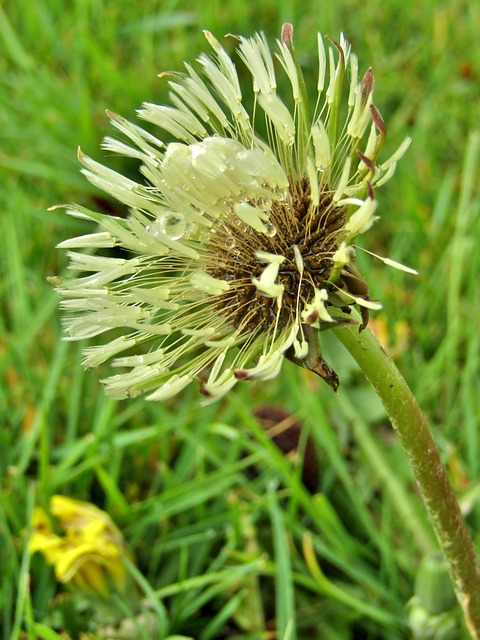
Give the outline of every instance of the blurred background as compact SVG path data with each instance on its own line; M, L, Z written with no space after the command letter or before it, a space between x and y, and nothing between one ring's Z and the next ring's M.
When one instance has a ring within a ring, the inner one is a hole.
M395 271L361 254L358 260L373 297L382 301L383 310L372 315L372 328L387 347L425 410L475 539L479 542L480 388L480 256L479 127L480 99L480 5L464 0L420 0L414 5L398 0L388 2L235 0L183 1L2 0L0 8L0 636L7 638L234 638L465 638L446 580L443 601L434 585L444 583L442 562L431 560L425 580L419 568L437 551L405 459L379 403L342 347L327 335L325 352L342 380L339 394L288 362L275 381L239 385L221 403L200 409L195 388L161 406L139 399L116 403L105 397L99 381L104 372L83 372L79 345L62 342L58 298L46 277L65 272L65 255L54 246L67 237L93 231L89 225L47 208L70 201L108 212L116 207L80 175L76 148L128 175L136 175L135 162L110 158L98 147L103 136L112 132L104 112L107 108L133 121L142 101L165 103L168 99L167 80L158 73L179 69L206 49L205 28L221 39L227 33L250 35L261 29L273 44L284 22L294 23L294 47L316 92L316 32L349 39L363 71L372 66L376 79L375 102L388 126L384 159L410 134L414 141L389 184L378 193L380 220L362 242L367 249L418 269L418 277ZM112 583L108 607L66 580L62 585L42 554L29 555L28 536L34 505L47 506L55 493L96 504L117 523L129 552L130 599ZM290 439L274 438L269 428L286 418ZM233 55L234 39L224 42ZM149 623L138 617L147 610Z

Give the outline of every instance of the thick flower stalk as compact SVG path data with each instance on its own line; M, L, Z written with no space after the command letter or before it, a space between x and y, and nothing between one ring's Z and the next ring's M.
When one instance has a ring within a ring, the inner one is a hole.
M355 238L369 230L376 218L376 192L390 177L409 143L408 138L389 159L378 162L385 135L385 125L373 101L374 79L370 69L359 80L357 59L342 35L339 42L318 36L317 100L311 108L293 47L291 25L285 25L273 55L263 34L238 38L238 56L252 78L253 108L248 113L235 64L217 40L206 32L211 54L199 56L197 68L186 64L186 73L169 73L170 106L144 104L138 116L168 133L169 143L109 111L108 116L125 140L105 138L104 149L140 160L143 181L135 182L79 152L85 175L92 183L129 207L127 218L103 215L78 206L67 206L67 213L99 223L97 232L68 240L58 245L69 250L70 268L79 273L72 279L56 279L66 312L65 327L68 339L86 339L109 333L110 340L85 349L85 366L95 367L107 361L119 372L102 380L108 393L118 399L146 393L148 400L167 400L196 379L207 402L221 397L239 380L274 378L286 357L320 374L334 389L339 381L322 357L317 332L336 324L328 309L360 306L363 326L367 325L369 309L378 308L355 264ZM284 89L284 100L277 91L277 73Z

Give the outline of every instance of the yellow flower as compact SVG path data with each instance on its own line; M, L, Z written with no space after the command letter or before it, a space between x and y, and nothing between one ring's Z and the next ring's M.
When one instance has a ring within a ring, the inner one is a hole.
M57 522L60 529L59 533L55 532L49 515L40 507L35 508L32 518L32 533L29 545L30 553L41 552L45 557L47 562L54 567L56 578L63 583L69 583L87 594L100 596L106 599L110 597L112 590L126 596L128 577L122 560L127 553L123 537L109 516L104 512L91 504L55 494L50 501L50 512Z

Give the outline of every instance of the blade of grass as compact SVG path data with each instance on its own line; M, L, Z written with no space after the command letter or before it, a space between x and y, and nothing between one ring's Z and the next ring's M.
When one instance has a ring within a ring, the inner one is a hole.
M295 605L293 582L292 577L290 544L291 544L286 527L278 502L276 494L276 486L272 483L269 488L268 497L268 504L272 527L275 564L275 592L276 614L276 630L278 637L287 640L296 640Z
M15 608L15 618L10 640L19 640L21 636L21 630L25 612L29 598L29 592L30 578L29 574L30 558L30 554L28 544L28 535L23 549L18 580L18 590ZM35 489L31 484L27 491L26 499L27 517L27 522L30 523L35 501Z

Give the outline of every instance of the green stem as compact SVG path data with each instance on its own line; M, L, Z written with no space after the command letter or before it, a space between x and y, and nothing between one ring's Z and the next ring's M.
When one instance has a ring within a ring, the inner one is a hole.
M410 462L417 483L440 545L447 560L457 597L464 612L466 623L473 639L480 640L480 572L475 551L453 489L426 421L412 393L392 360L382 348L372 331L367 329L360 334L356 325L345 325L331 329L352 355L379 396Z
M340 388L339 397L344 415L350 420L355 439L377 475L379 480L387 493L389 493L402 522L409 530L423 554L430 554L437 550L432 530L425 519L420 517L418 510L420 506L416 498L392 471L392 467L386 457L381 444L375 437L366 421L362 419L349 397L348 393Z

